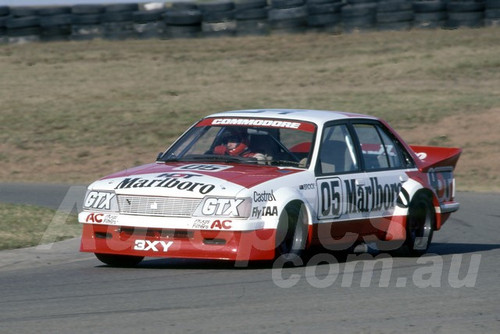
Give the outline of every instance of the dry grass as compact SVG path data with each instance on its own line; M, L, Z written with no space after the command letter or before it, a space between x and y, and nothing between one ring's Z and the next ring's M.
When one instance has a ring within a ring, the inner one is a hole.
M372 33L334 36L324 34L286 35L252 38L109 42L105 41L0 46L0 62L2 69L0 80L0 180L20 181L87 182L116 170L151 161L162 151L192 122L209 113L242 108L281 107L328 109L367 113L385 118L402 134L415 144L458 145L466 149L459 168L461 189L500 190L499 168L483 168L490 160L483 157L496 147L490 143L487 147L479 143L476 134L484 133L483 123L500 110L500 36L498 28L472 30ZM468 126L468 119L482 122L470 127L467 138L448 139L458 127ZM492 142L498 142L498 131L489 127ZM442 137L443 128L436 124L447 125L446 138Z
M75 215L68 215L63 213L59 213L54 210L34 206L22 205L4 204L0 203L0 250L34 246L44 243L55 242L80 235L81 228Z

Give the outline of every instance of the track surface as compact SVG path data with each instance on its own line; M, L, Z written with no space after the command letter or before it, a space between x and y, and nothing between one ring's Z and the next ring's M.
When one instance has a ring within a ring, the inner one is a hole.
M373 260L374 255L365 254L369 261L357 256L337 265L327 253L320 257L331 262L297 268L273 269L261 263L247 268L234 268L229 264L211 261L197 261L154 259L143 261L140 267L132 269L111 268L104 266L90 254L78 253L78 240L74 239L52 245L27 249L0 252L0 333L301 333L500 333L500 233L500 194L458 193L461 208L435 236L429 255L420 259L399 257ZM82 195L79 188L67 197L62 190L52 200L71 202L69 197ZM11 184L9 195L11 199L16 196L16 186ZM0 201L5 201L6 191L0 193Z

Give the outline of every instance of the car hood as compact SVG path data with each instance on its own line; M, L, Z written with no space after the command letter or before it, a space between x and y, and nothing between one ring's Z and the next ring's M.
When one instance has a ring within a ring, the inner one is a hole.
M303 169L270 166L221 163L213 164L209 163L175 162L173 163L155 163L141 166L115 173L93 183L89 188L99 190L112 190L119 194L126 194L158 196L193 197L202 197L206 195L235 196L239 191L253 187L270 180L302 172Z

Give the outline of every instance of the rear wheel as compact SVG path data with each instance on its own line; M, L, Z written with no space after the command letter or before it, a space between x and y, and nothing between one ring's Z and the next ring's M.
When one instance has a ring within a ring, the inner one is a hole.
M306 247L308 231L308 225L306 208L303 203L295 203L287 206L281 216L278 226L276 237L276 257L280 257L286 261L293 261L299 258L303 258Z
M410 203L406 227L406 240L404 245L407 249L406 253L410 256L420 256L426 253L431 243L435 226L435 213L431 198L423 194L418 194Z
M138 256L121 255L111 254L107 254L95 253L95 256L102 262L110 266L115 267L134 267L144 259L144 257Z

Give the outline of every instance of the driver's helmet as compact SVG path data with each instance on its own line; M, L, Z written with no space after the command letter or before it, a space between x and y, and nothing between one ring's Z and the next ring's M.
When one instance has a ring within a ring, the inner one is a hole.
M227 154L233 156L238 156L248 150L248 139L247 134L240 131L230 131L223 137L222 142L225 149L222 153L220 148L217 153L222 154Z

